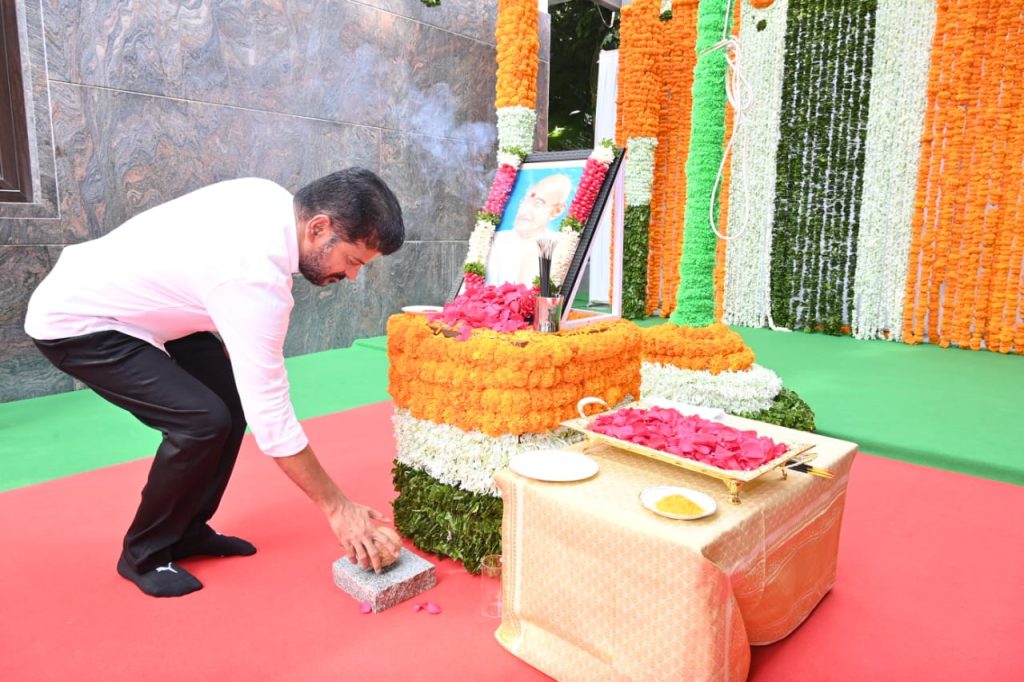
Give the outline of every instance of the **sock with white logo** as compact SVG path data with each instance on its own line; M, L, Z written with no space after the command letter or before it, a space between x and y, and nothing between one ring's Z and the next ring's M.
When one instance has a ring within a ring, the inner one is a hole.
M157 597L174 597L186 595L202 588L202 583L184 569L172 562L141 573L130 567L123 556L119 559L117 570L120 575L136 584L146 594Z
M219 534L207 526L200 532L192 536L184 538L171 548L171 557L176 560L196 556L212 556L216 557L237 556L248 556L256 553L256 548L246 540L236 537Z

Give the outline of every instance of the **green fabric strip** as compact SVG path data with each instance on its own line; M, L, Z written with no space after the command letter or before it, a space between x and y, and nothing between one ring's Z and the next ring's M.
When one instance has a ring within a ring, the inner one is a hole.
M771 266L771 304L775 324L795 329L820 330L837 334L852 321L854 274L863 179L877 0L859 0L837 3L820 0L791 0L787 17L786 50L777 167L775 217Z
M726 105L725 82L726 61L722 49L700 54L722 39L731 0L701 0L698 6L697 29L697 62L695 66L692 93L691 137L686 165L686 206L684 218L684 244L680 267L680 282L676 297L676 308L669 320L677 325L706 326L715 322L714 268L717 238L710 225L709 213L714 187L723 156ZM714 197L717 219L718 197Z

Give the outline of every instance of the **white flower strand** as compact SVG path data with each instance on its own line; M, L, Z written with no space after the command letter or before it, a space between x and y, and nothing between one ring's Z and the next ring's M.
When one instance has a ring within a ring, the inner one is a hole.
M497 120L498 146L499 150L506 150L514 148L529 152L533 150L536 121L536 112L532 109L521 106L512 106L497 109Z
M662 398L691 405L718 408L731 414L750 413L768 409L783 387L783 381L770 369L754 364L748 370L737 372L727 371L716 375L704 370L688 370L665 364L642 362L641 367L641 398Z
M786 23L788 0L779 0L767 9L756 10L744 3L742 10L740 41L743 53L743 69L750 87L752 102L742 128L737 131L732 161L729 205L731 210L741 201L748 207L742 235L727 242L723 321L728 324L761 327L767 324L770 313L770 281L771 231L774 220L776 163L784 71ZM728 234L735 234L741 227L736 211L730 210ZM756 25L764 20L763 30L756 30ZM745 197L739 196L741 186Z
M558 241L553 255L551 267L551 279L556 287L560 287L564 281L580 240L580 235L570 227L563 226L558 236ZM564 295L570 292L560 292Z
M467 254L464 264L477 263L484 265L487 260L496 228L490 221L482 220L478 220L470 236Z
M448 424L439 424L414 417L405 409L397 408L393 417L398 462L425 472L442 483L473 492L497 497L499 493L492 478L496 472L507 467L511 457L524 452L545 449L560 449L581 441L583 435L565 428L560 428L545 434L524 434L520 436L509 435L494 437L475 431L467 432Z
M657 138L645 137L635 137L628 140L627 144L625 178L625 197L627 206L641 206L650 204L655 163L655 150L658 143Z
M521 158L519 154L508 152L500 149L497 153L497 162L499 166L505 165L509 165L518 170L521 165Z
M907 3L903 0L879 0L875 21L875 38L862 196L854 287L855 295L852 330L854 337L865 339L884 338L887 329L890 341L902 339L903 307L907 277L922 133L926 106L932 40L936 22L936 4L929 2Z

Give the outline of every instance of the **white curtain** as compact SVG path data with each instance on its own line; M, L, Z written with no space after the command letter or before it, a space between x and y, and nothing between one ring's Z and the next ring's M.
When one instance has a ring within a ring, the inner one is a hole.
M615 139L617 90L618 50L601 52L599 58L598 88L595 115L595 146L605 139ZM599 226L591 252L589 275L589 299L591 303L609 303L609 296L611 268L610 258L611 236L611 212L607 211ZM620 211L622 207L615 206L613 210Z

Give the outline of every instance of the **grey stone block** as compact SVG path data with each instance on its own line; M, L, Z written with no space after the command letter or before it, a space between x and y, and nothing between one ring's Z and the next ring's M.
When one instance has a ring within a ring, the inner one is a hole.
M332 567L334 582L339 588L360 602L368 602L375 613L396 605L420 594L436 585L436 572L433 564L403 548L396 562L378 574L350 562L344 556L335 561Z

